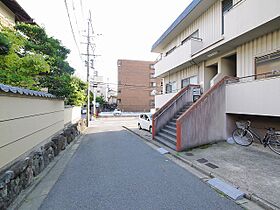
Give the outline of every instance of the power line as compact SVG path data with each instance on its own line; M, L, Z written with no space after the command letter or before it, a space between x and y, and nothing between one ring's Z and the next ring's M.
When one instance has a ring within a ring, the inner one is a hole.
M79 55L82 61L82 58L79 47L77 43L77 42L73 28L70 16L68 7L67 2L68 1L64 0L65 5L67 13L70 26L73 38L77 48Z
M76 25L78 30L79 38L81 37L81 36L78 23L76 14L75 10L76 12L75 7L74 0L72 0L72 7L75 20Z
M84 21L84 13L82 0L80 0L80 7L83 19Z

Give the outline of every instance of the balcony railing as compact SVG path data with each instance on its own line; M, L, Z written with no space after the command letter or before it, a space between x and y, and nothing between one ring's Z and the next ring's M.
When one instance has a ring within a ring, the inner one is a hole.
M181 45L172 50L168 55L164 56L163 55L159 61L155 64L155 70L156 76L158 76L167 72L191 60L192 55L202 49L203 45L202 39L198 38L191 38L185 42Z
M226 91L226 113L233 114L256 115L263 116L267 116L280 117L280 108L279 110L280 99L279 95L280 91L280 72L270 72L268 73L253 75L245 77L227 80Z
M229 11L225 13L224 18L224 26L225 28L224 35L226 39L230 39L239 36L272 20L279 17L279 13L280 7L279 0L272 0L268 1L258 0L244 0L240 1L233 6Z

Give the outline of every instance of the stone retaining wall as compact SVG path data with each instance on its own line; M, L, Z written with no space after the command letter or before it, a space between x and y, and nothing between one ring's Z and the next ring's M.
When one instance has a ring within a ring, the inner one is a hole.
M5 170L0 173L0 210L5 210L14 200L21 192L33 183L35 177L39 175L57 155L69 145L85 128L85 120L81 119L78 123L71 125L63 130L63 132L55 136L48 142L35 151L33 151L23 159L16 162L11 166Z

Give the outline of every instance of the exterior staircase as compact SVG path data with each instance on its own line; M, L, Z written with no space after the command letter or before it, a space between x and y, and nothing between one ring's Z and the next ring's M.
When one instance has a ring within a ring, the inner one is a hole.
M161 129L160 130L154 138L155 140L160 142L165 145L175 150L176 150L176 121L192 104L193 103L189 103L186 105L174 115L172 119Z

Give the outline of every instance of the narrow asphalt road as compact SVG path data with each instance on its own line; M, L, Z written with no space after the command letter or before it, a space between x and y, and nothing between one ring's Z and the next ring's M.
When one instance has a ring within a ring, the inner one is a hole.
M228 209L243 209L232 201L225 198L220 195L196 177L184 169L172 162L156 151L147 145L138 137L121 128L119 121L104 120L96 123L95 126L89 129L80 146L66 167L64 171L40 207L41 210L50 209L68 210L75 209L140 209L184 209L194 210L201 209L206 210Z

